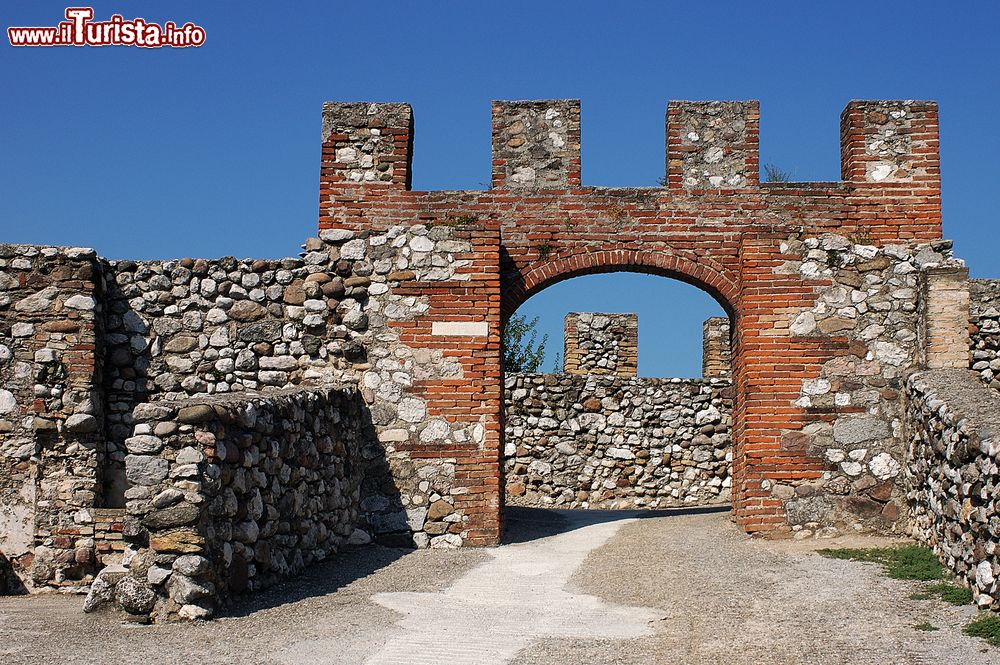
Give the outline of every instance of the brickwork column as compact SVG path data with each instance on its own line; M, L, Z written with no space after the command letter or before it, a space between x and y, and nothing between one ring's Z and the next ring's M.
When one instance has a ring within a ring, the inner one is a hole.
M704 378L728 378L731 374L731 339L730 320L726 317L712 317L703 322L703 344L702 373Z
M919 366L931 369L959 368L964 369L969 368L970 339L969 331L970 311L968 268L942 267L925 269L920 276L920 309L918 357Z

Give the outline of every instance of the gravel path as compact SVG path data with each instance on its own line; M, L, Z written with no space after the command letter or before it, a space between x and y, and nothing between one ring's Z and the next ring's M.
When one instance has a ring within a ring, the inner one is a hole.
M82 615L80 598L54 595L0 599L0 662L7 663L413 663L647 664L651 663L950 664L1000 663L1000 651L959 633L975 610L908 597L922 585L886 578L875 565L825 559L810 551L810 542L769 542L748 539L731 525L725 512L673 514L538 511L512 510L508 545L495 550L442 550L411 552L373 547L344 554L311 570L308 576L269 591L214 622L180 625L134 626L120 624L113 617ZM822 541L821 546L867 545L855 538L853 542ZM941 628L927 633L912 627L925 621Z

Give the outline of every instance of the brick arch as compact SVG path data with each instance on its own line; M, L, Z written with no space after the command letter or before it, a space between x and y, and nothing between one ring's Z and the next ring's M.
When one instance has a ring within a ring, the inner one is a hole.
M738 285L726 269L710 259L691 257L678 253L630 250L607 250L596 252L586 252L556 256L549 260L532 265L522 272L509 272L501 280L501 312L504 320L514 313L521 304L540 291L559 282L580 276L613 272L634 272L664 276L690 284L708 293L721 305L731 319L735 319Z

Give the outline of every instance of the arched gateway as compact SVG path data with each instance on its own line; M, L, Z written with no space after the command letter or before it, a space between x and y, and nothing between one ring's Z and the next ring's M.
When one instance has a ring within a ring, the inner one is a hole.
M920 269L913 257L941 238L937 107L928 101L854 101L841 116L842 181L826 183L759 183L757 102L670 102L666 115L666 186L628 189L580 185L580 105L574 100L493 103L492 188L486 191L411 191L412 112L406 104L330 103L324 107L320 210L321 238L341 244L341 256L391 263L390 295L411 310L400 315L389 300L383 308L386 332L366 340L375 357L415 358L420 367L390 415L375 423L391 459L404 457L416 467L451 475L445 530L466 544L493 544L500 535L502 426L500 335L502 321L533 293L556 281L583 274L620 270L651 272L691 282L712 294L735 320L733 376L735 391L733 518L749 533L787 530L790 524L859 524L890 529L899 519L899 377L916 356L915 290L892 280ZM374 392L366 398L376 412L383 398ZM430 269L410 269L431 259Z

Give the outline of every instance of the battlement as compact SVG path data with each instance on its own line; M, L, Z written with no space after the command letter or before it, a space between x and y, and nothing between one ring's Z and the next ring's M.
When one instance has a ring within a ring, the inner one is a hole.
M666 188L676 191L741 190L759 188L759 101L670 101L666 113ZM848 184L889 186L901 183L919 183L934 187L940 180L937 104L930 101L851 101L841 115L842 180ZM539 100L535 101L495 101L492 105L492 188L503 190L562 190L581 187L580 134L580 100ZM323 109L323 162L321 180L324 187L386 187L410 190L414 117L410 105L399 103L325 103Z

